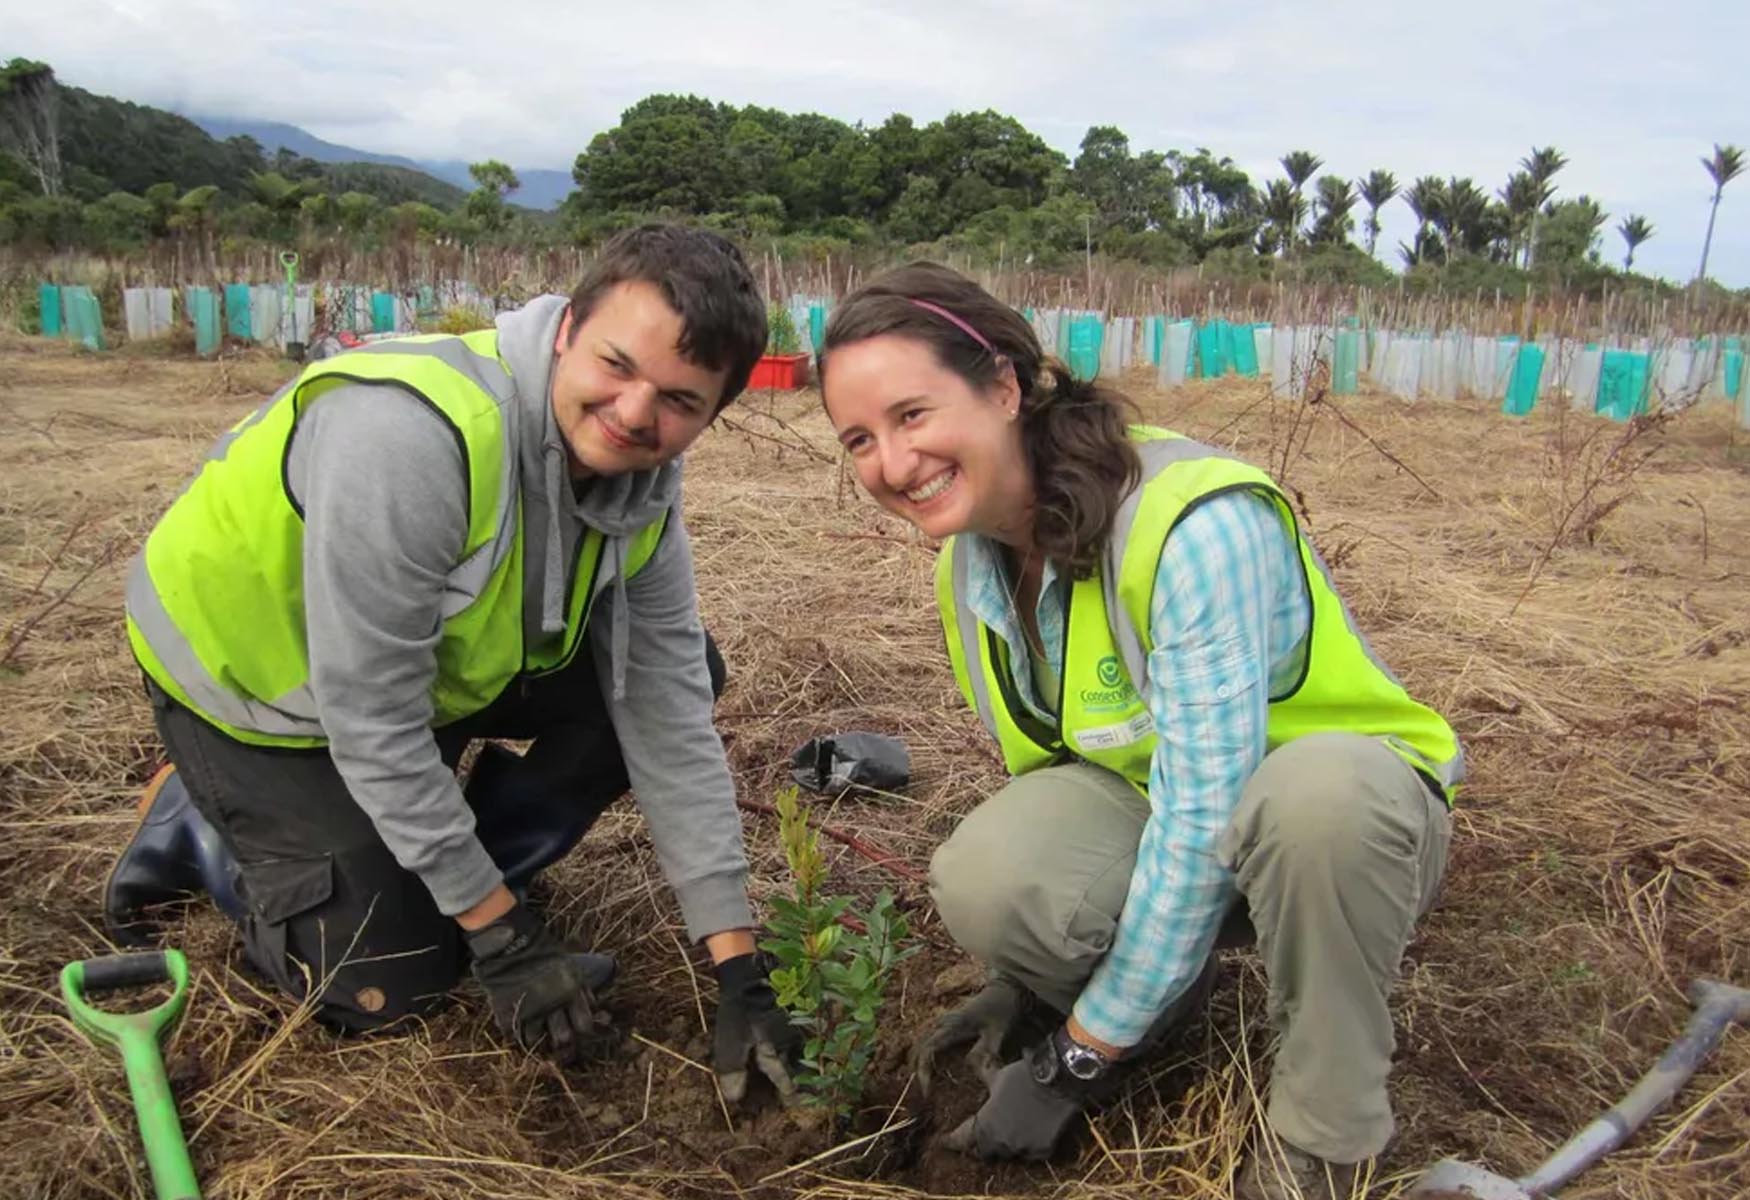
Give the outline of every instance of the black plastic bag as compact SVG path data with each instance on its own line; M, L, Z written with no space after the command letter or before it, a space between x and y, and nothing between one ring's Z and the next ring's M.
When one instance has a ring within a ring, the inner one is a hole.
M850 787L862 787L891 792L904 788L909 781L909 753L904 744L893 737L870 732L851 732L814 738L796 749L791 756L791 776L799 786L815 792L836 794Z

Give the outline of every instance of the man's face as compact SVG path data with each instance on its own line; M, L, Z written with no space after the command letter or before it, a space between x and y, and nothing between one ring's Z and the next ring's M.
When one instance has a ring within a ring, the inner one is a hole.
M568 311L558 329L551 398L556 425L568 449L572 476L615 475L654 468L682 454L708 425L715 414L728 370L711 370L685 359L678 348L683 322L655 285L641 281L619 283L600 296L588 318L578 324Z

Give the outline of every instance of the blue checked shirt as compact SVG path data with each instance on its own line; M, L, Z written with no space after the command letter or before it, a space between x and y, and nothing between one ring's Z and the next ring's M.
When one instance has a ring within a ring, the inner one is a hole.
M1217 843L1238 804L1243 787L1265 756L1268 697L1288 688L1299 675L1309 632L1308 599L1296 549L1271 503L1251 493L1233 492L1208 500L1182 518L1165 543L1150 607L1152 643L1146 700L1158 740L1148 781L1151 815L1145 826L1115 940L1075 1004L1074 1017L1095 1038L1121 1047L1138 1043L1156 1018L1194 981L1213 948L1223 917L1237 894L1234 878L1216 859ZM1054 697L1040 698L1030 669L1031 657L996 546L979 536L960 538L969 559L969 608L1007 643L1021 699L1040 717L1054 721ZM1047 562L1035 614L1051 675L1061 677L1064 616L1069 582Z

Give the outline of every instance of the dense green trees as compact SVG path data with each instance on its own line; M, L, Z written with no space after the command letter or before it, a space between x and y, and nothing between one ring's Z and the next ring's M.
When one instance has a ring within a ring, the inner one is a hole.
M690 96L657 95L628 108L617 126L594 137L572 170L578 189L565 205L570 222L585 228L616 212L668 212L752 219L770 228L814 229L833 221L854 235L870 233L875 225L891 223L908 240L931 240L995 208L1027 209L1045 201L1066 167L1063 157L1013 119L994 112L955 114L921 129L901 114L870 130L811 113L791 115L755 106L739 108Z
M251 138L215 139L181 116L60 85L48 65L15 58L0 69L0 239L57 248L79 246L103 252L124 252L159 238L178 237L213 246L222 238L256 239L286 245L305 235L348 232L391 237L410 230L420 235L468 238L507 233L515 223L504 210L480 215L461 211L467 193L412 169L365 163L323 164L281 151L269 158ZM408 205L422 210L410 220Z
M322 164L281 150L269 157L248 137L217 141L175 115L59 86L47 65L16 59L0 71L0 239L121 253L160 238L191 239L210 249L228 239L286 245L324 236L378 245L426 240L537 245L588 241L656 215L690 219L748 239L783 238L819 251L865 247L880 255L926 244L1050 270L1077 267L1087 250L1163 268L1193 265L1237 281L1287 277L1353 284L1391 278L1377 256L1381 209L1399 200L1416 216L1415 230L1398 255L1412 285L1443 277L1519 290L1535 281L1588 287L1612 272L1602 263L1599 236L1609 217L1590 197L1558 198L1555 180L1568 159L1554 147L1533 148L1493 194L1470 178L1426 175L1403 187L1391 171L1375 170L1359 180L1319 173L1324 161L1308 149L1282 155L1280 177L1255 180L1230 159L1204 149L1135 152L1123 130L1106 124L1088 128L1072 161L1013 118L994 111L954 113L924 125L897 113L875 126L683 95L649 95L575 157L575 190L555 215L516 208L517 174L497 159L475 163L471 193L405 168L362 163ZM1728 145L1706 162L1718 193L1741 168L1741 152ZM1620 228L1629 249L1623 270L1652 229L1639 217Z

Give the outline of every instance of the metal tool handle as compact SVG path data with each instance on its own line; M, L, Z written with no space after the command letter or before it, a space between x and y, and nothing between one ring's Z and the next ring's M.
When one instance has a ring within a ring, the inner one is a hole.
M1666 1051L1655 1066L1646 1073L1627 1096L1568 1141L1537 1169L1517 1182L1531 1196L1549 1195L1632 1136L1648 1119L1665 1107L1712 1051L1729 1025L1750 1020L1750 990L1711 980L1692 982L1688 993L1695 1010L1682 1035Z

